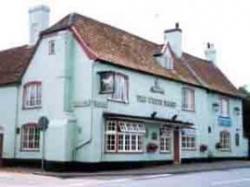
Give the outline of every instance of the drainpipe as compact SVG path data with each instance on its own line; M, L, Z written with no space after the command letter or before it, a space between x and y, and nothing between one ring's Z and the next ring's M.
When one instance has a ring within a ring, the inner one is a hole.
M21 86L17 85L17 89L16 104L15 119L14 134L14 153L13 157L16 158L16 152L17 144L16 146L17 142L17 137L16 130L18 126L19 116L19 111L18 113L19 107L19 99L20 87Z
M92 103L94 96L94 89L93 91L94 85L93 86L94 78L94 67L96 62L95 60L92 64L91 75L91 99L90 106L91 114L90 131L90 135L88 140L84 141L83 141L78 145L77 145L73 151L73 158L75 161L76 157L76 152L83 147L88 144L92 142L93 136L93 107L94 109L93 105L93 101Z

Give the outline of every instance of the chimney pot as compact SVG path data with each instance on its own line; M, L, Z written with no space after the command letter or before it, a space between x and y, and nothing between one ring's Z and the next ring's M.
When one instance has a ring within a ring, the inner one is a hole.
M178 29L179 29L179 22L176 22L175 24L175 28Z

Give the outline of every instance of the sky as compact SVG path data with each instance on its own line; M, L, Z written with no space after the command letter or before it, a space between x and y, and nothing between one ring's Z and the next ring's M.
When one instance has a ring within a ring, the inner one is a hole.
M28 11L31 7L42 4L50 6L51 12L51 25L68 14L74 12L99 20L157 43L163 43L163 30L173 28L178 21L183 32L183 50L199 57L204 58L205 43L209 42L214 43L217 53L217 65L236 86L250 85L250 61L249 56L250 34L250 0L8 0L2 2L0 8L0 21L1 25L0 36L0 50L9 48L29 43L29 22Z

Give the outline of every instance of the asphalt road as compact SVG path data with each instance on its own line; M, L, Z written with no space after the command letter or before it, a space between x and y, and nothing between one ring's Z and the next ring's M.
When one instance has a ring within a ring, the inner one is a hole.
M80 178L63 179L51 177L39 176L31 174L24 173L20 173L8 172L0 171L0 187L34 187L32 186L41 187L79 187L83 186L92 187L250 187L250 168L244 169L236 169L220 171L215 171L195 173L170 175L170 174L157 175L143 176L133 176L111 177L102 177Z

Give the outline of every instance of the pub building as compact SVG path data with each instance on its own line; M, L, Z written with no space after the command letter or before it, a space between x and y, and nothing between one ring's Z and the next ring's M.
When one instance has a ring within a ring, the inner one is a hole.
M69 14L53 25L49 27L49 17L50 9L45 6L38 6L30 9L30 44L23 46L9 49L0 52L0 71L6 73L0 73L0 160L7 163L14 160L23 161L33 161L43 159L48 163L77 163L90 164L106 163L167 162L180 163L186 160L229 159L246 157L248 152L247 139L243 136L242 113L242 96L217 66L215 46L209 42L205 49L205 60L182 51L182 31L178 23L171 29L164 31L164 39L161 44L155 43L108 25L76 13ZM41 128L38 122L41 118L48 122L46 128Z

